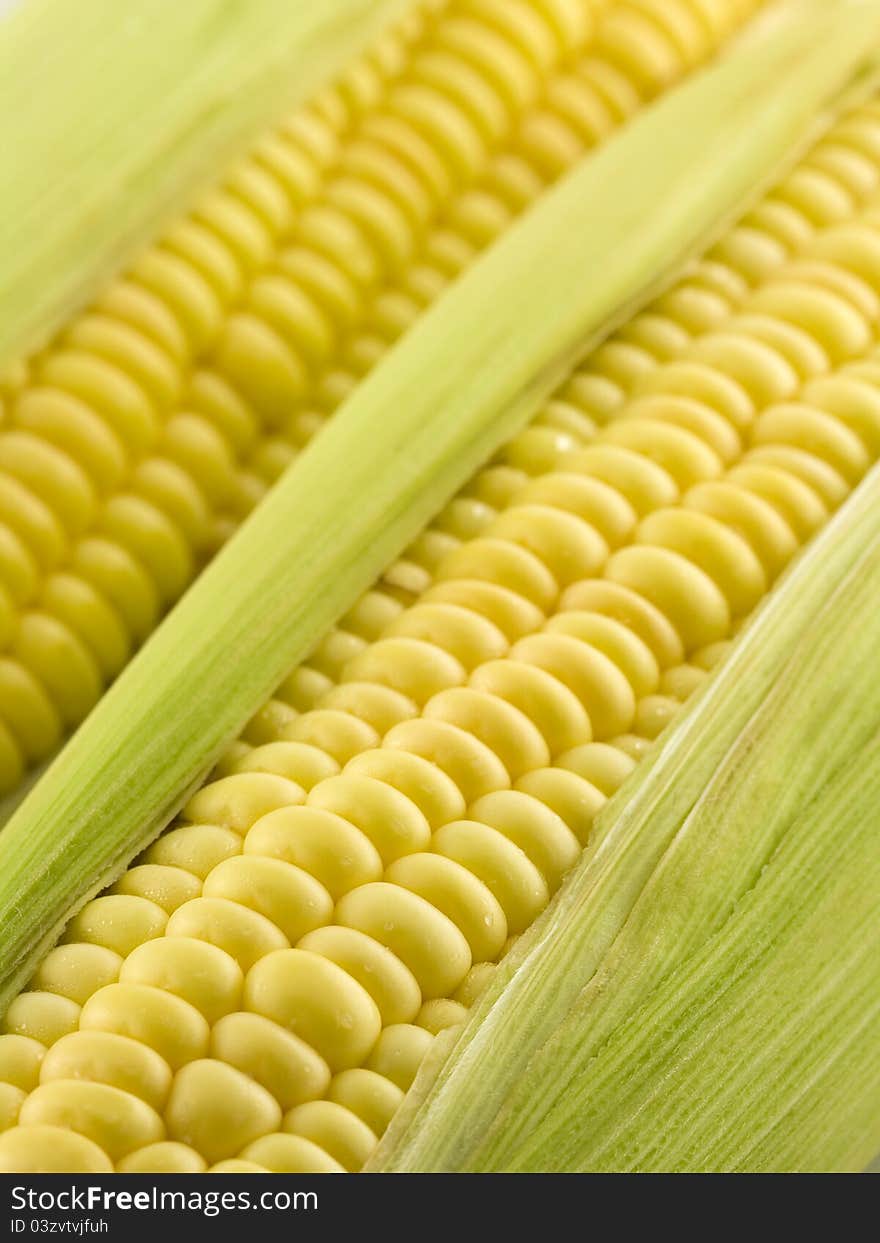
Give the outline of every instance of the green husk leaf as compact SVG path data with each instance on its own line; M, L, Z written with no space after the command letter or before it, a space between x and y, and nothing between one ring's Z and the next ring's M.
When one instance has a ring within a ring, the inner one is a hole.
M163 827L211 766L222 748L283 677L481 463L524 424L573 363L623 315L673 273L803 142L866 63L880 24L880 4L837 0L832 3L791 3L781 27L670 95L565 179L429 311L356 392L195 584L108 693L0 834L0 1009L75 908L110 880Z
M153 236L166 217L262 127L318 89L409 4L411 0L322 0L318 3L292 3L288 0L151 0L147 4L111 0L23 0L10 15L0 15L0 114L6 119L0 168L0 370L21 353L36 347L126 259L135 245Z
M505 961L447 1060L428 1069L374 1161L378 1170L715 1171L859 1170L880 1147L880 964L876 933L880 901L880 469L876 469L770 596L698 702L600 815L595 841L546 914Z

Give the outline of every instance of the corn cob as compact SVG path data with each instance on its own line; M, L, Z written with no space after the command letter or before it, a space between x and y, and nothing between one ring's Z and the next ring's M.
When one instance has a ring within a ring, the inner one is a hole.
M537 917L587 841L595 813L715 662L783 567L857 482L878 453L876 221L869 195L878 175L872 136L879 117L871 105L850 115L801 167L801 180L855 134L860 155L834 164L862 172L840 215L825 219L809 194L803 206L816 231L729 314L643 381L587 449L569 449L508 498L486 528L439 560L424 598L399 613L386 635L356 655L317 707L282 724L275 741L234 756L230 773L192 798L181 819L107 895L86 906L7 1015L10 1117L21 1121L0 1143L12 1164L39 1160L49 1139L67 1161L126 1169L358 1169L397 1105L434 1033L460 1021L511 941ZM50 1047L33 1093L41 1045ZM577 392L588 365L562 391Z
M773 593L691 712L672 730L606 815L598 849L588 850L546 917L507 956L449 1057L437 1041L420 1083L396 1117L371 1170L470 1170L861 1171L877 1150L876 956L872 936L880 890L876 844L878 614L874 606L880 573L880 473L875 469Z
M448 5L431 0L349 71L342 81L266 139L32 362L8 373L0 458L0 793L15 788L27 767L45 758L86 713L198 570L364 373L458 273L555 179L655 94L709 56L760 4L755 0L713 6L692 0L456 0Z

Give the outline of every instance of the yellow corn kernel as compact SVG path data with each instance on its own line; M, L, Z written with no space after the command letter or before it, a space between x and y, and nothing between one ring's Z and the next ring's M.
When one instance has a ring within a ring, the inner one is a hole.
M248 1010L273 1020L302 1038L321 1052L331 1069L341 1069L358 1064L371 1048L381 1029L381 1020L378 1010L368 993L339 967L320 956L308 951L292 949L273 952L256 963L246 977L244 1002Z
M167 1098L172 1076L167 1062L154 1050L139 1041L105 1031L80 1030L63 1037L51 1046L43 1059L40 1071L40 1083L81 1079L117 1087L140 1098L157 1111L161 1111Z
M345 1173L344 1167L316 1143L301 1136L278 1133L265 1136L255 1141L244 1149L244 1162L250 1162L269 1171L284 1173Z
M32 1038L15 1034L0 1035L0 1083L6 1083L23 1091L28 1091L39 1082L40 1067L45 1051L45 1047Z
M175 1074L165 1113L169 1134L172 1139L190 1146L212 1163L231 1157L255 1138L277 1129L281 1119L281 1110L270 1093L227 1063L210 1059L191 1061Z
M202 1173L206 1170L206 1162L194 1149L173 1141L160 1141L134 1151L117 1163L117 1172L124 1173Z
M43 1083L28 1096L19 1113L20 1126L47 1126L68 1128L90 1139L104 1151L112 1161L118 1160L132 1150L164 1138L164 1127L160 1116L140 1098L111 1085L77 1080L57 1080Z
M112 1173L113 1166L103 1149L87 1137L62 1127L47 1125L32 1125L25 1127L14 1127L0 1134L0 1171L12 1173Z

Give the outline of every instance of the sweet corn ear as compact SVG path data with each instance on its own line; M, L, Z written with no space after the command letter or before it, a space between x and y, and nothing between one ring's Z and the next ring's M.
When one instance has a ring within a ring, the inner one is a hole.
M811 853L813 837L788 823L847 747L871 747L867 688L848 727L829 734L758 832L754 810L835 700L829 685L777 745L756 755L754 735L772 738L798 690L778 673L793 634L799 659L831 660L824 636L845 616L860 617L877 520L875 462L880 449L880 272L873 270L880 185L880 113L874 100L849 107L788 173L654 303L578 364L581 350L553 350L538 372L558 378L536 419L456 496L408 553L352 612L373 619L374 634L339 628L272 698L173 822L108 889L84 904L5 1013L0 1066L9 1066L0 1169L39 1169L53 1135L73 1133L64 1158L79 1168L331 1171L363 1169L692 1167L686 1139L657 1153L660 1120L645 1139L638 1127L668 1063L675 1078L674 1108L688 1110L686 1055L668 1039L652 989L684 1015L672 972L682 966L709 1025L718 1003L712 955L736 965L745 933L784 885L776 848ZM773 1164L716 1127L701 1122L706 1161ZM619 1070L628 1049L645 1045L637 1005L666 1059L635 1081ZM301 478L359 417L372 437L376 426L352 403L302 461ZM453 291L396 357L424 387L419 346L456 297ZM708 786L707 805L732 804L718 834L711 811L687 834L680 827ZM675 318L710 281L720 293L707 320ZM865 978L854 950L857 913L838 949L859 988ZM543 1004L512 1021L509 1008L529 988L544 990ZM861 867L870 836L854 811L852 863ZM295 470L242 532L239 549L296 476ZM481 1054L440 1061L473 1007L460 1047ZM823 1160L845 1163L868 1142L862 1134ZM586 1099L595 1122L587 1131L571 1121ZM854 644L855 662L875 650L873 631ZM673 324L679 348L651 353ZM235 550L234 544L193 591L193 600ZM594 420L588 401L604 393L604 418ZM787 930L777 953L794 956L797 942ZM24 832L14 824L0 840L1 853ZM382 398L393 359L372 381ZM536 432L559 431L551 456ZM491 255L473 276L497 279ZM805 902L794 902L801 922L816 922ZM717 182L707 226L726 194ZM740 896L745 913L724 919ZM620 365L643 353L633 375Z

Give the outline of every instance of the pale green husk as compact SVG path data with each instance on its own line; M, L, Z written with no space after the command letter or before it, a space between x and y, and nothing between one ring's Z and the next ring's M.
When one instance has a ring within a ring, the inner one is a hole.
M168 822L229 740L292 667L496 447L522 426L577 358L754 194L809 135L869 59L880 25L880 4L835 0L830 3L791 3L781 27L665 98L564 180L433 307L362 385L195 584L108 693L0 834L0 1010L74 909L111 879Z

